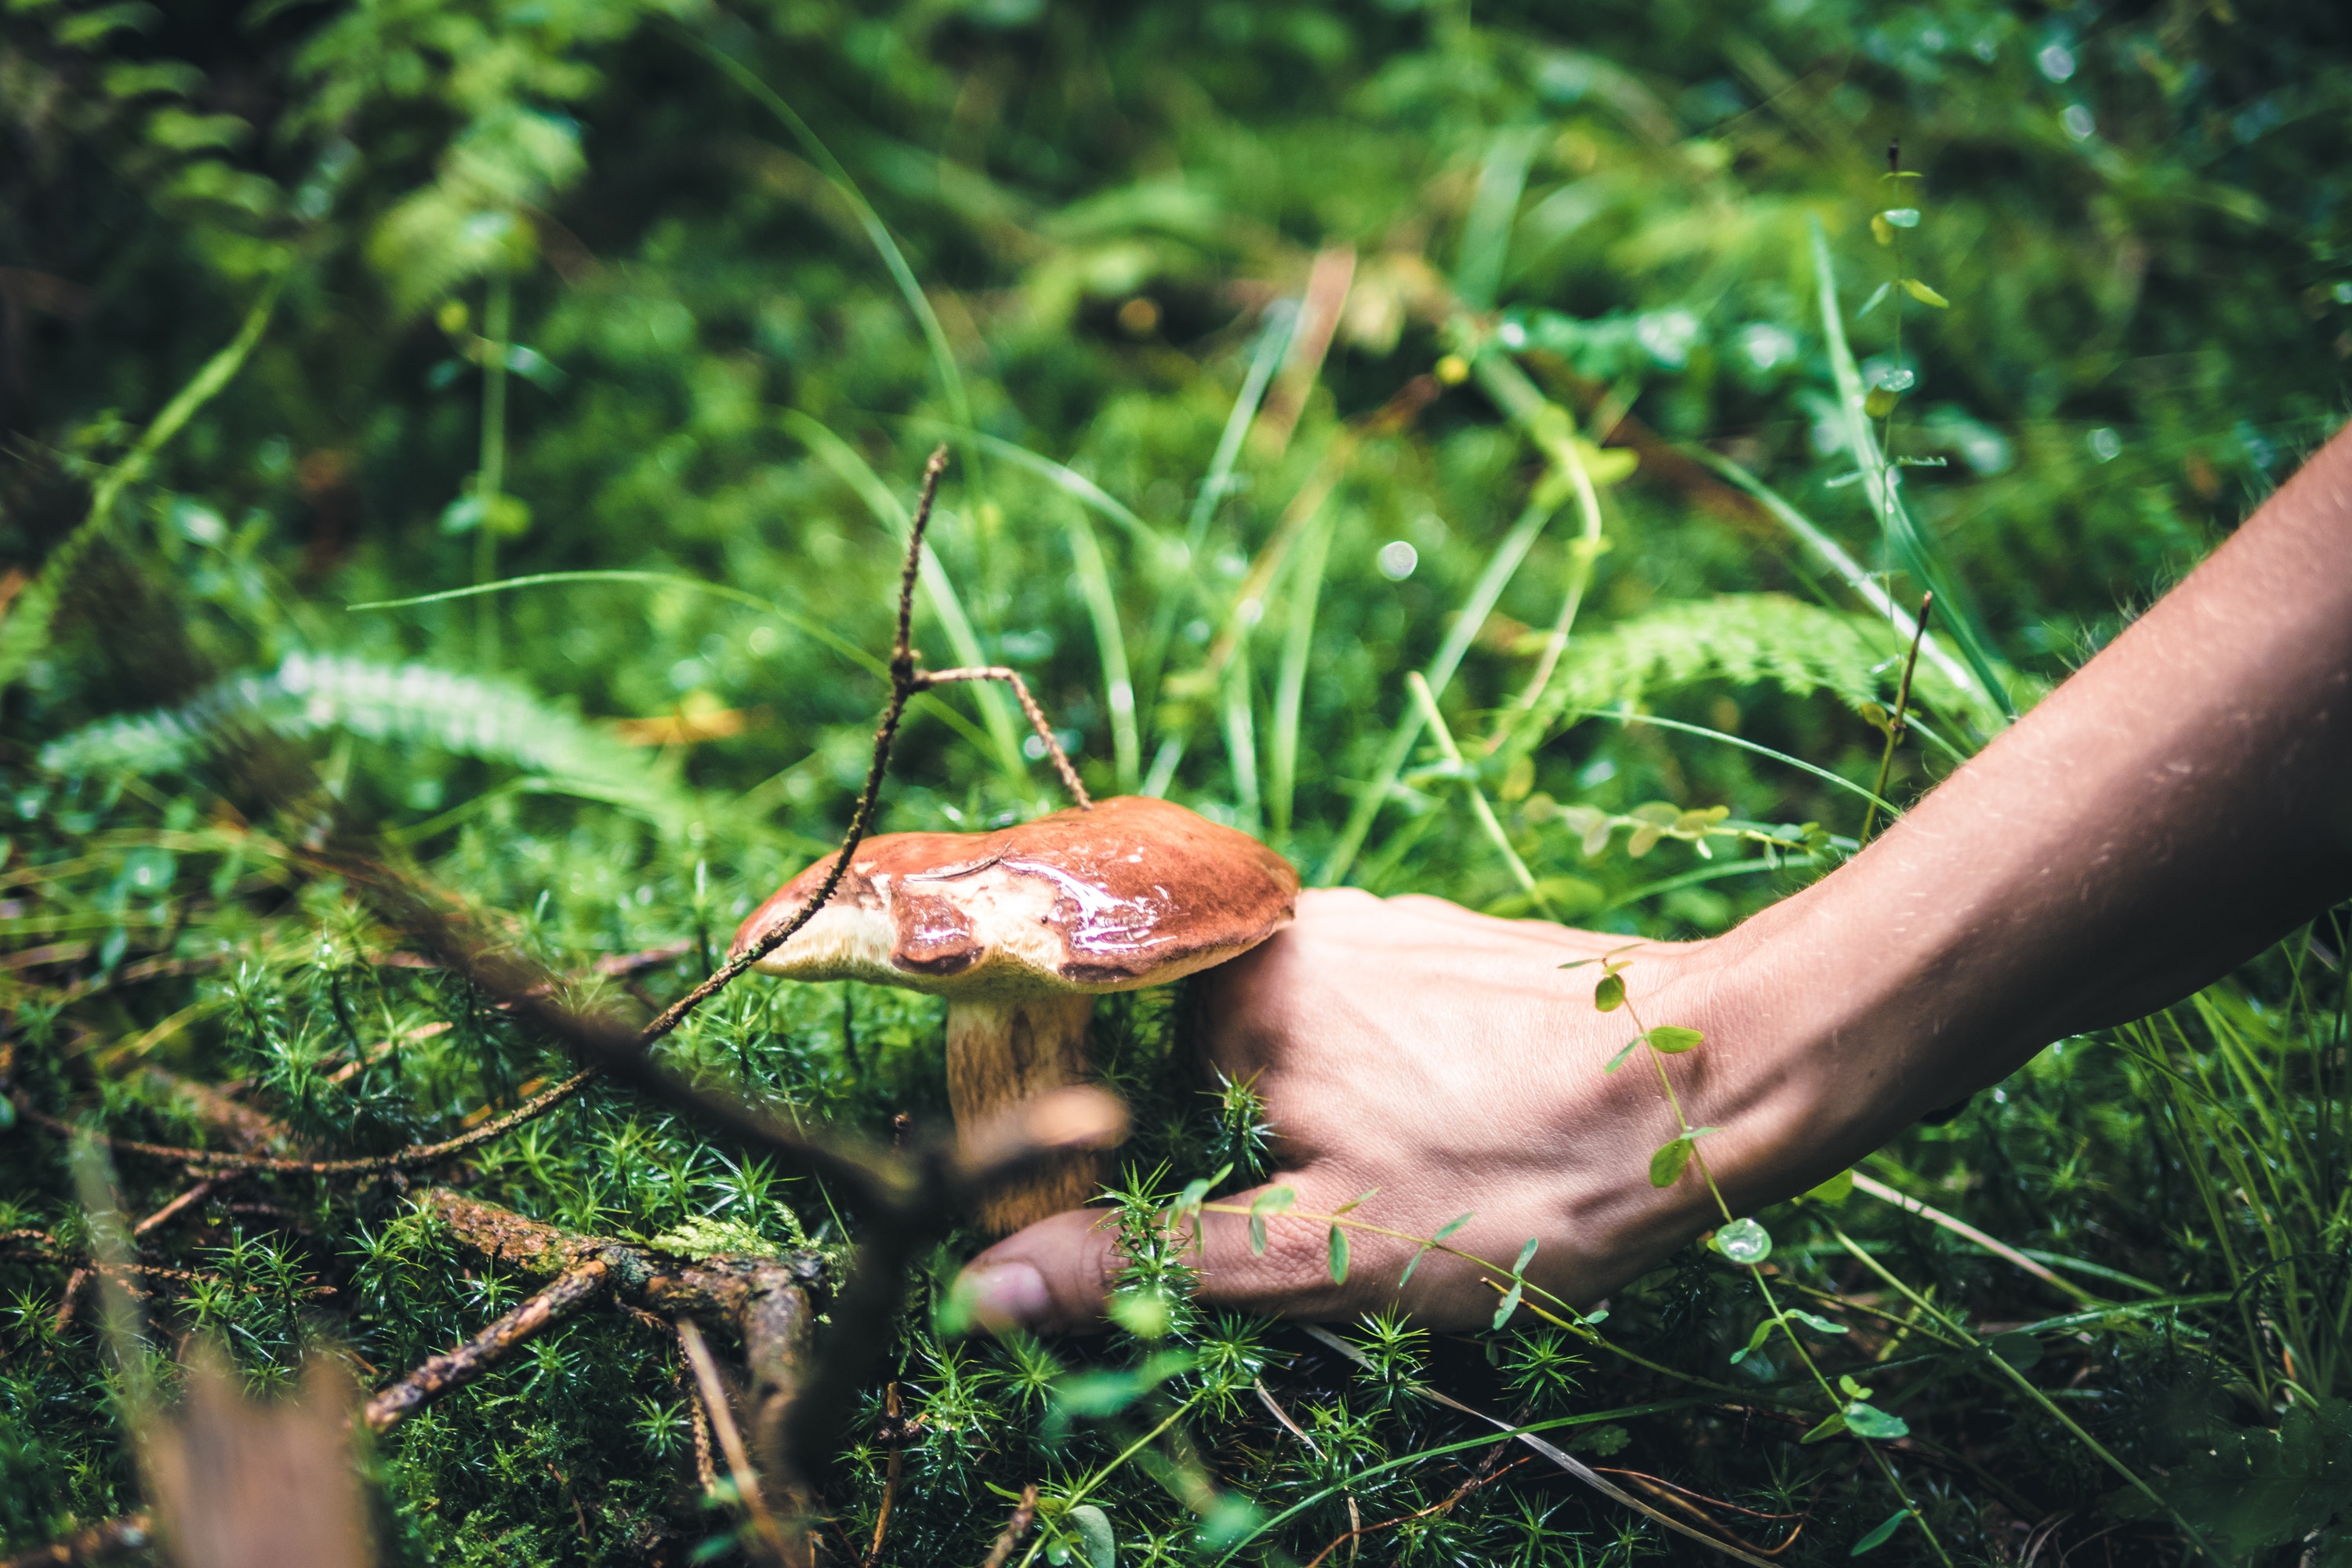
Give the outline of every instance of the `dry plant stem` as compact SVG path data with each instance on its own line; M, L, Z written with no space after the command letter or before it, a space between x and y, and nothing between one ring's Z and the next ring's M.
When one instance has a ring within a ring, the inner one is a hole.
M1319 1568L1343 1543L1353 1549L1363 1536L1405 1524L1420 1519L1448 1512L1471 1492L1500 1478L1481 1473L1473 1476L1441 1501L1406 1514L1367 1526L1358 1525L1335 1539L1307 1563L1306 1568ZM1504 1468L1504 1474L1529 1461L1521 1458Z
M903 1468L902 1446L894 1440L887 1461L884 1489L870 1544L862 1560L866 1568L877 1562L885 1539ZM886 1389L885 1417L895 1426L900 1410L898 1384L894 1380Z
M593 1259L571 1270L454 1351L429 1359L393 1384L369 1399L362 1416L370 1430L382 1434L437 1396L463 1386L499 1363L539 1331L573 1313L610 1288L612 1270L602 1259Z
M1873 1197L1923 1218L2000 1258L2086 1306L2099 1307L2111 1304L1973 1226L1856 1171L1853 1174L1855 1188Z
M983 1562L982 1568L1003 1568L1022 1539L1025 1536L1034 1521L1039 1489L1033 1483L1025 1486L1017 1506Z
M789 1560L783 1531L766 1505L747 1449L734 1420L720 1374L698 1327L690 1317L680 1317L675 1324L678 1341L695 1377L699 1395L728 1461L739 1500L770 1554L779 1563Z
M1414 1385L1422 1394L1435 1403L1485 1423L1527 1447L1591 1489L1615 1502L1660 1523L1671 1531L1748 1564L1772 1568L1771 1559L1736 1541L1710 1535L1649 1504L1534 1432L1519 1429L1423 1383ZM1370 1364L1359 1349L1318 1325L1303 1324L1302 1331L1357 1363Z
M1082 809L1091 809L1092 801L1043 711L1020 675L1009 667L961 667L920 674L918 690L926 690L949 683L980 680L1008 682L1034 731L1053 762L1063 783Z
M1857 849L1869 842L1875 826L1879 802L1884 798L1889 779L1894 754L1905 729L1908 700L1934 595L1931 592L1924 594L1900 680L1896 703L1888 729L1877 775L1861 832L1857 837Z

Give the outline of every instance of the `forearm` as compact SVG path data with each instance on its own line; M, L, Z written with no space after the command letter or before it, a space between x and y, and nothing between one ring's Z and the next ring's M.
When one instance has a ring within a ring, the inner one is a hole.
M1848 866L1727 937L1727 955L1763 969L1748 1038L1801 1043L1801 1063L1748 1047L1748 1063L1778 1077L1835 1085L1834 1137L1843 1146L1870 1146L1924 1112L1998 1079L2053 1038L2135 1016L2193 992L2352 889L2352 436L2339 435L2200 569Z

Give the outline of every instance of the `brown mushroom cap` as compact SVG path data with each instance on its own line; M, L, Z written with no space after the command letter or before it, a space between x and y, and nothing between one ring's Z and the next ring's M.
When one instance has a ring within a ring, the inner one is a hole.
M904 986L959 999L1010 998L1043 991L1117 992L1169 982L1233 957L1263 941L1291 920L1299 881L1290 864L1252 837L1160 799L1127 795L984 834L908 833L870 837L859 846L833 898L801 931L756 966L763 971L806 980L856 979ZM824 882L830 855L797 876L744 921L733 942L738 952L799 910Z

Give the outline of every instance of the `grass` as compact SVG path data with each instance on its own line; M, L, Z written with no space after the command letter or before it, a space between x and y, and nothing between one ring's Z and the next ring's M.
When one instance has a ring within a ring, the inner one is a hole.
M369 1154L453 1134L559 1081L568 1058L450 972L416 966L360 900L305 859L301 802L264 812L224 759L263 734L304 754L329 797L590 999L680 994L744 911L835 838L863 777L913 473L938 439L958 451L923 568L917 632L937 663L1022 668L1097 793L1146 789L1263 832L1311 878L1664 937L1716 931L1818 874L2030 702L2224 532L2341 405L2341 23L2315 7L2251 24L2182 7L2100 17L1968 5L1601 8L1570 34L1511 11L1142 7L659 15L600 0L568 12L277 12L238 36L58 4L10 22L13 124L56 156L0 175L0 202L43 247L0 261L81 289L11 346L4 539L28 569L0 626L11 769L0 933L13 1121L0 1142L0 1550L28 1552L139 1500L95 1310L60 1311L89 1225L48 1114L136 1139ZM960 1340L934 1318L968 1236L927 1252L886 1363L821 1476L827 1552L894 1563L979 1561L1035 1485L1014 1561L1572 1563L1702 1559L1659 1515L1792 1562L2178 1561L2192 1531L2224 1562L2333 1562L2346 1548L2348 1130L2340 912L2164 1015L2070 1042L1866 1163L1864 1185L1771 1211L1769 1278L1696 1247L1587 1319L1487 1258L1515 1312L1476 1336L1373 1319L1324 1332L1201 1311L1150 1213L1260 1180L1267 1143L1247 1086L1200 1081L1166 994L1107 1004L1097 1054L1136 1117L1116 1200L1133 1245L1118 1331L1056 1344ZM741 1553L740 1518L700 1486L676 1342L611 1310L574 1317L364 1457L388 1560L688 1561ZM374 1388L545 1283L468 1255L393 1181L247 1176L150 1233L152 1336L217 1333L264 1392L326 1346ZM838 1286L853 1234L841 1194L612 1088L595 1088L437 1174L573 1232L817 1252ZM667 1064L803 1121L873 1133L944 1114L937 1005L892 991L743 983L664 1045ZM1003 694L984 684L914 702L881 826L966 831L1053 808L1059 788ZM1343 245L1353 282L1328 348L1306 342L1308 279ZM186 1173L131 1154L115 1170L134 1218L188 1190ZM1886 142L1899 135L1919 226L1877 244ZM1885 747L1918 597L1934 589L1904 746ZM444 531L453 501L527 503L525 532ZM1923 278L1950 308L1864 303L1896 276ZM1352 1215L1258 1217L1343 1235Z

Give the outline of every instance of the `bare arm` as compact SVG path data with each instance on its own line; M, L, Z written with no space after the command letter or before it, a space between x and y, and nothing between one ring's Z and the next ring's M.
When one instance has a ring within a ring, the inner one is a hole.
M2001 1078L2053 1038L2130 1018L2192 993L2352 889L2352 435L2339 435L2189 578L1846 867L1716 941L1645 947L1624 975L1646 1022L1701 1026L1708 1043L1670 1068L1694 1121L1718 1127L1706 1153L1736 1210L1748 1213L1832 1174L1928 1111ZM1715 1219L1712 1202L1693 1180L1654 1191L1643 1176L1649 1152L1673 1131L1654 1079L1600 1072L1629 1028L1591 1010L1590 971L1562 976L1558 963L1617 944L1614 938L1470 914L1434 900L1311 895L1292 931L1210 976L1211 1051L1229 1071L1256 1071L1302 1209L1328 1208L1377 1184L1364 1218L1423 1237L1468 1207L1480 1217L1455 1238L1486 1258L1508 1258L1529 1235L1544 1243L1532 1274L1549 1288L1589 1300L1643 1270ZM1340 1288L1324 1273L1319 1227L1295 1225L1262 1258L1248 1252L1237 1224L1210 1216L1202 1235L1202 1291L1214 1300L1308 1315L1345 1314L1391 1298L1409 1245L1359 1241L1357 1272ZM994 1319L1066 1327L1092 1320L1116 1260L1097 1215L1079 1211L1045 1221L983 1253L970 1277ZM1492 1309L1474 1270L1433 1262L1419 1269L1403 1299L1430 1321L1472 1323Z

